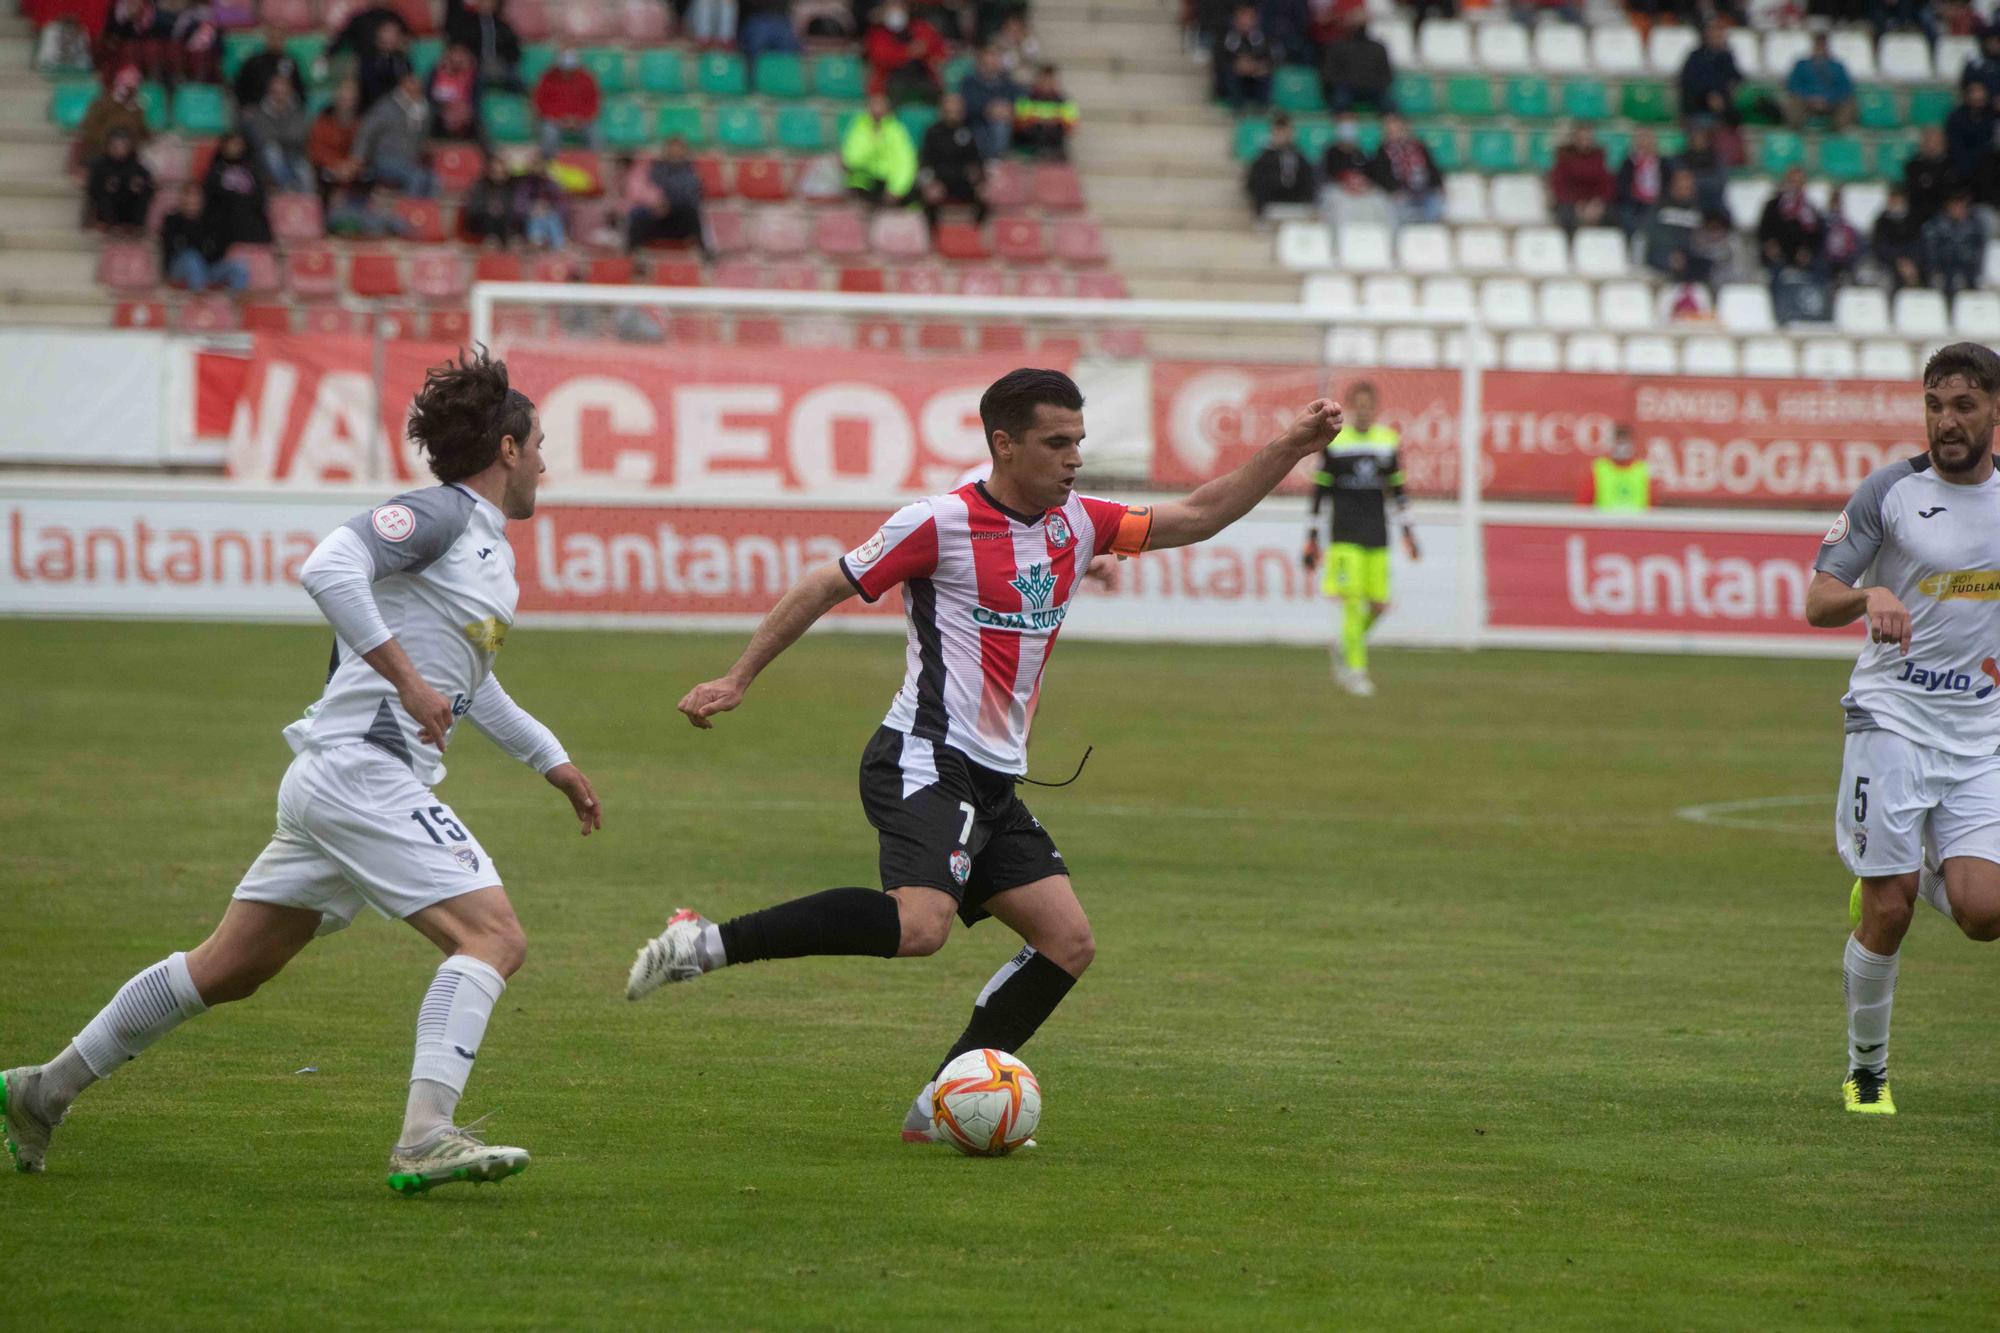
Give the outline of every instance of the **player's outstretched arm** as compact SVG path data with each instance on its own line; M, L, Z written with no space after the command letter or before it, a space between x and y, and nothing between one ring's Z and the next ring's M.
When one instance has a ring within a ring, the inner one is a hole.
M580 822L583 837L602 827L602 808L589 781L573 763L551 730L513 700L494 675L489 675L477 691L466 715L470 722L509 755L533 768L568 798Z
M696 728L711 729L713 715L738 708L748 687L768 664L793 644L819 619L856 593L855 586L836 562L810 570L784 595L759 626L740 658L725 676L696 686L685 695L677 707Z
M1873 643L1898 643L1903 654L1909 654L1913 634L1910 613L1900 600L1886 587L1859 588L1851 586L1837 576L1822 570L1815 573L1807 591L1806 618L1808 624L1822 628L1838 628L1852 623L1865 615Z
M1339 431L1343 419L1340 405L1322 398L1310 404L1292 426L1238 468L1207 483L1184 498L1155 506L1148 549L1163 549L1190 545L1207 539L1244 516L1288 475L1300 461L1324 448Z

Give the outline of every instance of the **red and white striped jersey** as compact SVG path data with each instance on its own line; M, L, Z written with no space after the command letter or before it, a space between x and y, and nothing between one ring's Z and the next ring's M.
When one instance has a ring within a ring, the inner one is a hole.
M1043 672L1084 569L1094 556L1110 552L1134 556L1144 549L1151 530L1151 508L1074 495L1063 506L1032 517L1002 509L979 482L899 509L870 539L841 558L841 567L865 601L873 602L899 584L904 585L908 636L906 677L884 722L889 728L956 748L981 765L1010 775L1026 773L1028 728Z

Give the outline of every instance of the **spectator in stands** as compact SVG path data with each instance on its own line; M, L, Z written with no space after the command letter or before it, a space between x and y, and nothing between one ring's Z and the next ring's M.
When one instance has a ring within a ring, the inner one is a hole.
M1982 84L1987 88L1989 105L2000 99L2000 26L1989 27L1981 34L1979 53L1965 63L1960 79L1960 87L1976 83Z
M935 235L942 207L948 204L968 205L972 210L975 224L983 225L989 213L984 162L966 117L963 99L956 93L946 93L941 103L939 119L927 129L918 150L917 196L931 230Z
M1626 156L1619 169L1615 184L1615 207L1617 224L1628 239L1643 229L1662 196L1665 182L1665 163L1659 152L1654 133L1646 128L1634 132Z
M1024 92L1005 68L998 48L990 44L978 48L973 68L962 78L958 91L965 102L968 118L983 155L988 160L1004 157L1010 148L1015 104Z
M131 135L117 129L107 136L103 152L89 163L86 187L87 222L115 231L144 229L157 188L152 173L138 159Z
M1824 233L1822 255L1825 271L1829 279L1837 283L1847 281L1865 254L1865 243L1858 229L1845 213L1844 189L1836 184L1830 192L1827 205L1823 213Z
M1040 157L1058 161L1067 161L1067 139L1077 123L1078 108L1062 88L1057 67L1053 65L1042 65L1025 95L1016 103L1013 136L1014 145Z
M1327 44L1322 55L1321 80L1326 103L1335 113L1355 109L1365 109L1385 113L1395 111L1393 92L1394 71L1387 47L1367 30L1364 22L1355 21L1335 40Z
M122 130L137 148L143 148L153 138L139 96L141 77L137 66L127 65L116 71L109 86L90 103L79 126L76 141L76 152L80 161L92 161L102 153L111 133Z
M218 144L203 181L203 221L222 239L224 249L236 244L268 245L272 240L264 180L244 135L238 130L225 135Z
M1316 53L1310 40L1312 20L1309 0L1256 0L1260 26L1272 43L1274 63L1278 61L1309 64L1315 63Z
M516 210L513 177L504 159L497 154L487 156L483 175L468 192L461 209L461 226L467 238L493 248L505 249L522 236L522 218Z
M436 180L428 168L429 109L416 74L406 73L392 94L379 102L362 117L356 141L356 152L370 177L410 195L427 198L436 192Z
M1603 148L1597 142L1589 124L1577 124L1558 148L1548 180L1549 195L1557 223L1572 237L1579 226L1603 226L1617 197L1618 180L1611 170Z
M1729 166L1714 145L1712 132L1702 125L1688 128L1683 152L1667 164L1669 179L1675 170L1689 171L1695 179L1700 206L1704 211L1726 211L1725 194Z
M1928 285L1939 288L1949 297L1977 285L1983 265L1987 237L1985 223L1972 211L1970 197L1963 190L1955 190L1949 196L1942 210L1923 226L1921 237L1924 276Z
M685 35L699 46L716 47L731 45L736 41L737 7L735 0L691 0L685 12L683 24Z
M407 31L399 21L392 23L382 23L374 29L375 45L358 59L356 70L364 116L373 111L378 103L393 94L401 83L412 75L413 67L407 52Z
M1899 186L1892 186L1888 191L1883 210L1877 217L1870 239L1870 254L1887 273L1892 290L1923 285L1922 254L1922 227L1910 210L1906 192Z
M482 138L480 114L480 82L477 63L471 51L463 46L451 45L444 51L427 84L426 94L431 116L431 131L434 137L451 141L476 142Z
M1692 122L1736 124L1740 118L1736 105L1736 95L1743 78L1727 42L1727 24L1715 18L1705 27L1702 43L1689 54L1678 77L1682 116Z
M863 39L863 53L870 69L868 92L887 93L894 104L911 101L935 102L941 90L940 68L948 55L948 48L938 31L923 19L913 18L903 0L891 0L878 13L878 21L870 27Z
M1018 8L1010 11L994 31L989 41L1000 53L1003 67L1018 80L1027 77L1031 71L1042 63L1040 44L1028 28L1025 16Z
M1531 26L1543 15L1555 17L1582 27L1585 21L1581 0L1508 0L1508 9L1513 20L1525 26Z
M703 191L700 176L690 160L686 142L678 137L669 139L660 158L628 174L625 194L631 207L627 219L627 248L632 251L651 241L691 241L706 255L708 248L702 216Z
M1262 29L1255 3L1240 3L1235 7L1230 27L1216 44L1213 54L1213 93L1239 114L1247 108L1261 109L1269 105L1272 72L1276 62L1273 45Z
M161 266L169 281L195 294L213 287L223 287L238 294L248 285L249 275L243 262L225 257L231 241L205 212L203 187L190 182L182 188L177 207L162 219L160 235Z
M170 23L150 0L117 0L111 7L97 45L97 66L102 69L117 69L128 63L157 78L165 69L165 35Z
M360 126L358 83L349 78L336 87L333 101L314 120L308 139L307 155L317 177L323 208L329 206L335 193L351 187L361 176L362 162L355 150Z
M1987 156L1993 148L1997 121L1988 91L1982 82L1971 82L1962 87L1960 101L1947 116L1943 126L1946 154L1953 175L1962 182L1969 182L1979 175Z
M1820 212L1807 196L1805 170L1795 166L1785 171L1778 190L1766 203L1758 224L1756 235L1762 261L1769 275L1775 279L1781 269L1795 268L1818 274L1822 272L1821 260L1825 228Z
M1333 136L1328 144L1321 162L1321 176L1324 183L1330 186L1356 176L1362 177L1361 184L1370 189L1374 188L1373 182L1367 179L1369 156L1360 144L1359 124L1352 114L1344 114L1335 119Z
M789 0L739 0L738 46L752 72L759 57L771 53L799 54L801 46L792 22Z
M537 152L515 177L516 207L522 218L523 236L529 246L555 251L563 250L567 244L564 191L553 177L547 154Z
M233 92L239 108L247 109L259 105L273 81L284 81L291 87L296 104L304 106L306 97L305 82L296 62L284 48L282 33L274 26L267 24L261 29L264 46L246 58L238 69L233 84Z
M1756 267L1743 263L1743 245L1728 214L1718 211L1705 211L1686 248L1693 260L1691 272L1699 275L1701 280L1711 285L1740 280L1754 273Z
M1372 173L1372 159L1360 146L1359 126L1352 115L1336 120L1333 141L1329 143L1322 164L1322 185L1319 200L1321 214L1327 224L1335 228L1360 223L1388 229L1394 225L1395 218L1388 199L1378 188Z
M1917 151L1905 162L1903 184L1912 214L1920 228L1941 211L1948 196L1962 186L1952 168L1942 127L1928 126L1921 131Z
M533 102L540 124L540 140L543 151L552 155L566 142L580 142L596 150L600 145L596 122L601 106L600 88L592 72L582 65L578 51L565 46L554 63L543 73L534 90Z
M1292 119L1281 111L1272 118L1269 142L1249 166L1244 187L1259 218L1273 204L1310 205L1317 199L1319 187L1312 165L1295 145Z
M220 33L210 6L205 0L161 0L162 19L168 21L167 36L169 60L166 76L170 85L185 81L207 83L219 83L221 66Z
M1399 115L1389 114L1382 122L1383 138L1370 163L1370 176L1390 198L1398 223L1439 221L1442 217L1442 194L1441 177L1434 158L1427 146L1409 132L1407 121Z
M263 100L243 112L241 127L265 176L273 187L282 191L306 191L314 188L315 179L308 151L313 124L305 108L298 101L289 82L274 78L268 83Z
M1704 220L1693 172L1677 168L1670 171L1666 197L1655 210L1646 227L1643 254L1646 265L1668 278L1686 281L1705 280L1707 266L1692 252L1691 241Z
M501 16L499 0L447 0L444 33L447 44L465 48L476 63L480 85L519 92L521 84L517 68L521 57L521 43L513 27Z
M380 29L388 25L399 29L405 44L409 35L407 23L394 8L378 4L355 11L347 19L328 46L327 53L330 60L346 56L359 63L381 48Z
M971 41L977 30L976 7L971 0L912 0L914 13L937 29L947 42L955 45Z
M872 206L886 203L897 207L907 203L917 175L916 151L906 127L893 115L887 94L879 92L869 94L865 113L853 119L842 140L841 159L847 171L848 190Z
M1805 129L1809 121L1824 120L1837 129L1845 129L1853 124L1857 110L1854 84L1845 64L1831 54L1828 35L1823 31L1814 34L1809 54L1795 62L1786 80L1782 105L1786 120L1795 129Z
M378 182L364 182L359 188L346 192L325 215L325 228L329 235L344 238L376 239L407 236L411 228L395 212L387 190Z

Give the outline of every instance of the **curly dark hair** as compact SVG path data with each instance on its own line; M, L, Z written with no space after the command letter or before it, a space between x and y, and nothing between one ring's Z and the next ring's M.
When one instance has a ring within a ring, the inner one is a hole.
M1953 376L1963 376L1973 386L1990 394L2000 391L2000 357L1984 345L1968 342L1960 342L1940 348L1926 364L1923 375L1923 387L1930 388Z
M496 460L502 438L510 436L525 446L532 429L534 406L527 396L510 387L506 363L491 358L484 346L476 346L456 360L428 369L423 387L414 398L405 429L440 482L454 482L483 471Z

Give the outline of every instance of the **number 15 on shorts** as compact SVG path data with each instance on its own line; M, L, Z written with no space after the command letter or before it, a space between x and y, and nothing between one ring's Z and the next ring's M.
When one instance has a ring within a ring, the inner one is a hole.
M410 812L410 817L437 845L445 845L447 838L452 842L467 843L468 837L464 829L456 820L448 809L441 805L433 805L427 809L419 808Z

